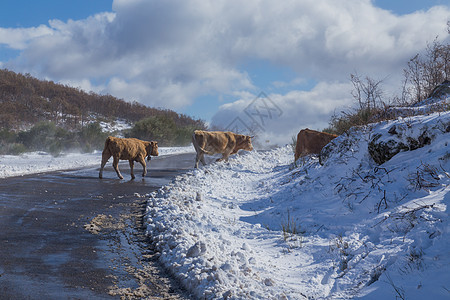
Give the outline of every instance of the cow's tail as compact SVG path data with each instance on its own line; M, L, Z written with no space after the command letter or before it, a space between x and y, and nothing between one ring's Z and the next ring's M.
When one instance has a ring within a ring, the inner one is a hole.
M109 145L111 141L111 136L108 136L106 140L105 139L105 143L104 148L102 153L105 153L106 155L106 152L109 152Z
M192 136L192 142L195 149L198 154L203 153L205 154L212 155L213 153L207 151L201 147L200 146L197 141L195 131Z

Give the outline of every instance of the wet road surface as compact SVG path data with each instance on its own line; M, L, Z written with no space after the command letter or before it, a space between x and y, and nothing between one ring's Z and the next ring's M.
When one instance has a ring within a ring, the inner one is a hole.
M151 159L148 176L142 179L140 165L135 166L136 180L130 180L128 161L119 165L125 180L119 180L108 161L102 180L98 179L98 168L93 168L0 179L0 299L137 299L141 298L160 299L190 299L189 295L181 289L175 280L161 267L146 235L143 223L147 194L170 182L176 175L191 169L194 163L194 154L182 154Z

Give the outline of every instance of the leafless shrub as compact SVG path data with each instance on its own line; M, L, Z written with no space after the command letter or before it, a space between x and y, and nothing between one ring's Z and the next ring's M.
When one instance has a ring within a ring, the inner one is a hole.
M406 196L400 196L395 193L391 193L388 195L386 190L383 188L387 183L392 182L390 174L394 169L390 170L380 167L376 167L368 171L357 169L354 170L351 177L342 177L336 182L335 189L336 193L341 195L344 203L345 200L347 205L352 211L354 203L360 204L364 202L367 198L372 197L372 198L380 196L380 200L375 205L375 209L379 214L382 209L388 209L388 202L397 202L403 200Z
M439 172L437 168L431 165L422 163L417 169L415 173L413 173L408 176L408 180L411 186L416 190L422 190L420 189L428 190L431 188L436 187L440 185L440 181Z
M438 222L442 220L436 218L432 218L423 216L421 212L424 210L432 209L436 204L422 205L417 204L417 206L409 209L391 214L382 219L381 221L373 226L374 227L390 219L390 225L387 226L387 229L394 233L403 233L405 238L407 233L411 231L419 222Z
M284 241L289 241L287 240L293 239L300 242L300 246L301 248L302 240L302 236L304 233L301 229L300 225L297 223L291 215L289 210L288 209L286 220L283 221L281 225L283 234L283 237Z
M400 299L404 300L406 299L405 294L405 292L403 288L399 286L396 285L393 281L389 274L387 272L385 273L389 284L392 286L396 294L396 299Z
M337 252L339 256L339 269L343 272L345 272L348 268L348 263L353 257L350 250L350 246L348 242L344 240L343 236L339 234L336 238L330 241L329 250L331 252Z
M383 196L379 202L378 201L377 207L377 211L379 214L382 205L383 205L384 202L384 209L387 209L388 207L386 195L386 190L384 190L383 195Z
M437 85L450 78L450 44L443 44L436 38L432 43L427 45L425 52L422 54L417 54L408 61L407 66L404 70L405 84L403 88L403 93L408 95L410 99L409 103L416 103L428 98Z
M352 127L365 125L369 123L378 122L384 120L397 118L399 114L406 115L413 115L417 113L414 109L408 110L392 110L392 106L399 106L406 107L417 103L429 97L435 92L435 88L446 80L450 80L450 44L440 42L437 37L432 43L427 45L424 53L417 54L408 61L406 68L403 69L404 78L400 90L400 95L387 98L384 93L382 86L384 80L374 79L368 76L363 77L356 73L350 75L350 80L353 86L351 94L356 103L356 108L334 114L329 121L329 128L325 129L326 132L337 134L342 134ZM449 109L449 105L445 103L443 104L437 104L432 107L433 111L445 111ZM446 26L450 26L448 22Z
M410 273L414 271L415 270L423 270L425 266L424 265L423 257L424 253L422 249L421 248L417 249L412 249L408 255L406 257L406 265L399 269L400 273L404 274L405 275Z

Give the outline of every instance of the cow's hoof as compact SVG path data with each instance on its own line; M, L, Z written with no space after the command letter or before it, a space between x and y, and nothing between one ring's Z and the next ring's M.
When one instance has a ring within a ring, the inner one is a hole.
M131 179L134 180L135 178L134 174L132 177L131 175Z
M123 177L124 176L119 176L119 180L120 178L122 181Z

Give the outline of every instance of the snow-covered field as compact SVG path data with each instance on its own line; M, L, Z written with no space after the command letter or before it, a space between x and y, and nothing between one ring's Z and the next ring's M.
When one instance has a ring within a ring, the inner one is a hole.
M253 152L235 157L228 162L215 163L179 176L177 180L151 195L147 211L148 231L161 254L160 259L185 287L201 298L260 299L342 299L351 298L378 299L450 299L450 245L447 207L450 201L450 111L375 124L363 129L354 129L334 140L334 148L322 167L314 156L297 162L301 166L294 166L292 150L288 146L267 152ZM393 124L402 129L404 136L416 137L425 131L433 138L430 144L413 151L401 152L379 167L368 154L368 142L376 133L385 136Z
M57 157L56 157L44 152L38 152L26 153L18 156L10 155L0 155L0 178L45 172L70 169L100 165L101 159L101 151L97 151L93 153L64 153ZM187 146L185 147L159 147L159 155L161 156L182 153L195 152L193 146Z

